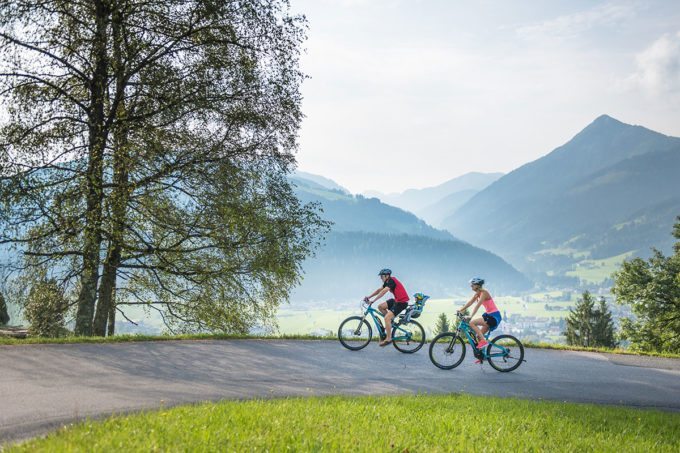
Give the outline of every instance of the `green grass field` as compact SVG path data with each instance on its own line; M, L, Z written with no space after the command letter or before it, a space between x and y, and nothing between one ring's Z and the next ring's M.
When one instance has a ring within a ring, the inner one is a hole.
M361 314L358 303L347 303L346 306L338 305L334 310L321 307L305 307L305 309L297 309L292 306L283 306L279 311L278 317L280 334L304 334L326 332L335 333L341 321L349 316ZM572 301L550 301L546 297L559 297L562 292L545 292L530 295L538 301L532 302L525 302L520 297L503 296L495 298L499 309L509 316L516 314L527 316L563 318L567 316L569 307L574 305L576 296L572 295ZM418 320L428 332L433 329L441 313L445 313L450 321L454 317L456 309L462 307L467 300L461 296L448 299L432 299L428 301L422 315ZM561 309L548 311L544 308L546 304Z
M585 282L595 284L604 282L607 278L611 278L612 274L620 268L622 262L632 256L634 252L627 252L620 255L600 260L584 260L575 265L575 270L566 272L567 276L576 277Z
M87 422L61 430L46 437L8 448L8 452L36 452L223 451L391 451L399 452L474 451L585 451L610 452L633 451L676 452L680 450L680 414L593 405L469 396L452 394L380 397L328 397L324 398L234 401L187 406L126 416L116 416L102 422Z

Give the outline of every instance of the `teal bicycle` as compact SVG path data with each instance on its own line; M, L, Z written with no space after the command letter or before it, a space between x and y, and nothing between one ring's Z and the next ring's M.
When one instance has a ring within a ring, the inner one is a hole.
M472 347L473 354L481 361L486 360L496 370L502 372L509 372L518 368L524 360L524 348L520 340L511 335L503 334L489 340L490 331L485 334L485 338L489 341L489 345L479 350L476 345L476 335L469 322L462 314L457 313L458 325L454 331L442 333L434 338L429 347L429 357L433 364L439 368L449 370L459 366L465 357L466 351L465 338Z
M381 312L372 307L372 303L361 302L363 316L350 316L340 324L338 331L338 338L341 344L349 350L356 351L363 349L370 343L373 337L373 329L368 321L369 317L373 322L381 340L386 338L386 333L380 318L384 316ZM392 321L392 343L397 350L403 353L414 353L422 348L425 342L425 331L421 324L413 319L420 315L424 302L430 297L420 294L416 296L416 304L409 307Z

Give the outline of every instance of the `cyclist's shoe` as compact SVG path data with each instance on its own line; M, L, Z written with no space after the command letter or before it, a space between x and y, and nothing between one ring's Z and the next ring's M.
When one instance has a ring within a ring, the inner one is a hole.
M478 359L474 362L476 364L480 364L480 366L483 362L483 359L480 358Z
M488 341L484 340L480 341L482 342L477 343L477 349L481 349L480 350L489 345Z
M392 341L393 340L389 340L385 339L379 343L379 346L383 347L389 345Z

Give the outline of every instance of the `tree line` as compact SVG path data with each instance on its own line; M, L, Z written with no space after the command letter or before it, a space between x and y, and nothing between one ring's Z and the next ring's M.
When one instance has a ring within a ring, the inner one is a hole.
M320 218L318 206L299 202L285 177L294 170L298 128L302 119L300 85L305 76L298 65L306 28L305 17L289 15L287 1L131 0L7 0L0 7L0 179L0 246L11 247L22 258L11 265L16 298L26 305L26 315L53 335L67 314L74 317L76 335L113 335L117 315L125 317L125 307L136 306L158 313L172 331L213 331L246 332L255 324L272 325L276 309L300 278L302 261L311 254L328 225Z

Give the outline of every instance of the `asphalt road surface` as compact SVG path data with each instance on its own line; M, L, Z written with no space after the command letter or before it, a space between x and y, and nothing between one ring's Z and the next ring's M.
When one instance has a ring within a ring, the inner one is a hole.
M465 392L473 394L609 404L680 411L680 360L583 352L527 349L523 365L512 373L499 373L487 365L475 365L469 350L464 363L454 370L446 371L434 367L429 360L426 346L414 355L402 354L390 346L381 349L375 342L362 351L352 352L333 341L230 340L226 341L182 341L94 344L0 346L0 444L39 435L85 417L97 418L112 414L200 401L240 398L324 395L337 394L358 395Z

